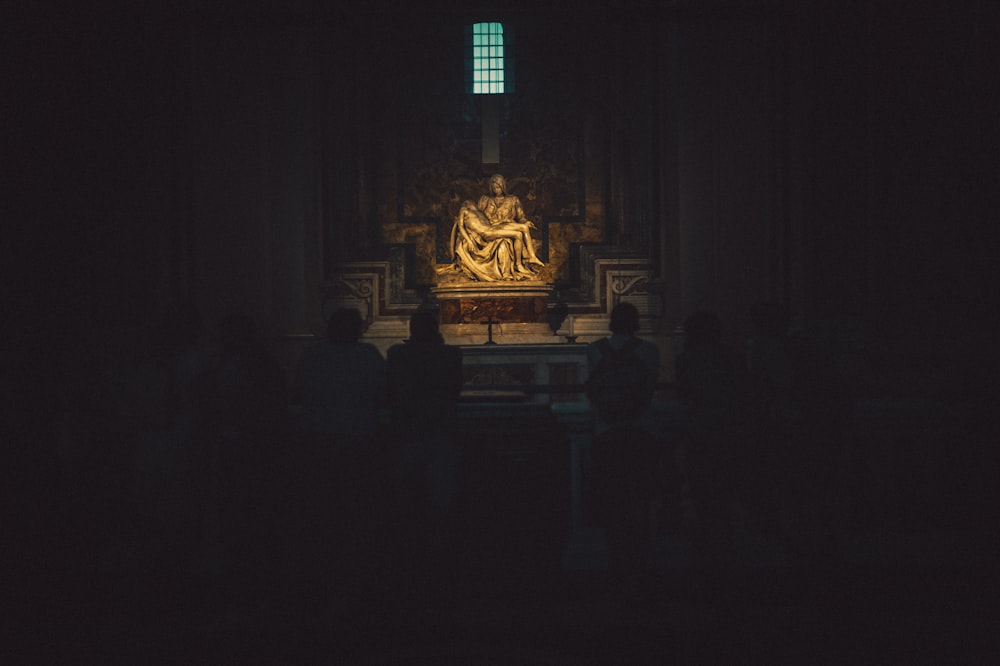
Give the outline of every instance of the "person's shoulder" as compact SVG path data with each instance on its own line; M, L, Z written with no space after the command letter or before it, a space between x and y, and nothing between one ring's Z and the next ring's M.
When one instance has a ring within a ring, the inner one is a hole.
M307 371L320 365L333 356L330 343L324 340L313 342L305 347L300 354L297 362L299 367Z
M600 356L604 353L602 350L606 349L608 344L610 344L610 339L607 337L602 337L587 344L586 349L588 356Z
M413 360L427 355L428 351L425 345L417 344L410 342L402 342L391 345L387 350L386 355L387 361L391 361L400 362Z
M659 346L653 342L633 335L633 340L635 340L633 349L636 356L642 361L651 365L658 365L660 354Z
M386 354L387 360L397 359L407 354L409 350L409 345L404 343L397 343L392 345L387 349Z
M341 345L329 345L332 349L327 353L331 353L336 357L342 358L369 359L375 359L384 360L381 352L378 347L371 343L359 341L351 344Z
M421 347L422 353L433 356L448 357L456 357L461 358L462 354L462 351L460 347L455 345L450 345L442 342L442 343L423 346Z
M647 349L647 345L655 346L637 335L623 334L614 334L606 339L612 348L619 351L627 347L634 350Z
M378 356L379 358L383 358L382 353L377 346L371 343L363 342L359 343L365 351L365 353Z
M659 346L651 341L640 338L636 338L639 340L637 347L642 349L648 352L652 352L659 353Z

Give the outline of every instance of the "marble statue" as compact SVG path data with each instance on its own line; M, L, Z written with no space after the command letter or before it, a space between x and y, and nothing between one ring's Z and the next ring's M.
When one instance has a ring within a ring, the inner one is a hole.
M449 249L454 262L438 272L461 272L472 280L487 281L527 280L535 278L537 267L544 266L536 254L530 231L538 228L525 217L519 197L506 193L506 179L498 173L490 177L490 193L481 197L477 205L468 199L463 203L452 230Z

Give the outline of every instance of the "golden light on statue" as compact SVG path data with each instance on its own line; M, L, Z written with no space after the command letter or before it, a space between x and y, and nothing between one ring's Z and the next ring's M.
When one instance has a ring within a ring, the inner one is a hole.
M461 273L470 280L486 282L532 280L537 279L537 268L545 265L537 256L531 231L538 229L525 215L520 199L508 193L506 180L500 173L490 177L490 193L481 197L477 205L467 199L463 204L453 226L449 246L452 263L437 271L442 274Z
M538 257L536 242L531 233L538 228L526 215L519 197L508 192L506 178L499 173L489 178L489 191L476 202L466 199L455 218L448 245L451 263L436 269L442 279L432 291L438 300L442 325L455 327L454 334L471 334L487 325L487 343L495 342L494 337L502 323L503 330L522 335L527 333L540 334L548 329L549 299L553 287L540 277L540 269L545 268L545 263Z

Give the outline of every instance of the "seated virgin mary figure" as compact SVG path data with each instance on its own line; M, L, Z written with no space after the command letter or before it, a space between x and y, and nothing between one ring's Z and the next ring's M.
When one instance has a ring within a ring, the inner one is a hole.
M454 262L439 272L459 270L472 280L489 281L522 280L535 278L535 266L545 265L537 258L530 231L536 228L534 224L525 218L519 199L506 193L506 181L498 174L491 178L492 196L482 196L478 205L468 200L463 203L452 230L449 249Z

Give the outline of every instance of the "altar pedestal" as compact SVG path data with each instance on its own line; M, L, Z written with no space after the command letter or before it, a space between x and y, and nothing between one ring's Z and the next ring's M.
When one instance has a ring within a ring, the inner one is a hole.
M540 281L494 282L454 281L440 284L432 290L438 303L441 329L442 334L451 342L459 344L477 344L487 340L487 323L492 322L492 334L499 344L543 344L553 342L553 335L548 323L548 311L553 285Z

